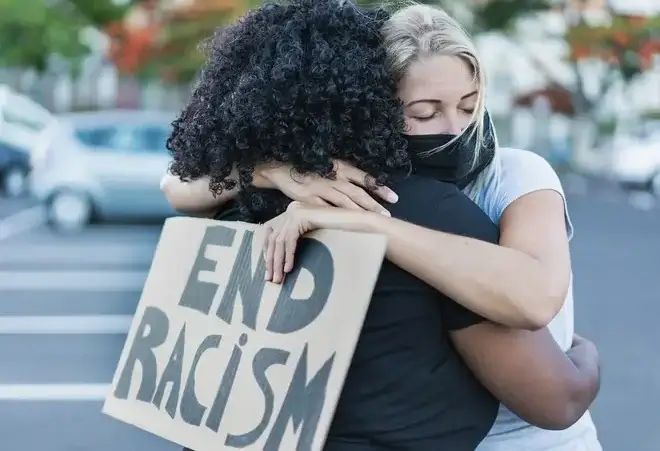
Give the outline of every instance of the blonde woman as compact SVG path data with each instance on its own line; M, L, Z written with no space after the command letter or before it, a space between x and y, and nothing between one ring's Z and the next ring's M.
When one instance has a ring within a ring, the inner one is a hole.
M292 178L288 166L265 166L255 168L254 181L255 186L279 189L290 198L303 202L269 223L272 238L266 248L269 278L278 283L292 266L296 239L306 230L323 227L384 233L395 248L388 250L388 258L397 265L483 317L506 326L533 330L548 326L563 350L570 349L573 337L571 269L568 244L572 230L561 185L555 173L543 159L526 151L493 147L494 157L489 159L484 130L487 125L484 102L485 80L471 40L462 28L442 10L417 4L393 14L383 29L390 69L397 79L399 95L403 102L410 150L417 172L456 182L500 227L500 246L468 238L430 230L385 217L383 207L366 193L366 174L342 162L337 162L337 180L327 180L314 177ZM568 429L557 431L543 430L527 424L503 407L494 427L478 449L487 451L514 450L537 451L548 450L587 451L600 449L594 426L588 413ZM179 210L198 215L210 215L237 193L228 190L216 198L208 190L208 179L183 184L173 177L166 176L161 187L171 203ZM379 188L375 194L389 202L396 202L396 194L386 188ZM466 167L481 169L474 180L465 178ZM350 212L327 205L354 210Z

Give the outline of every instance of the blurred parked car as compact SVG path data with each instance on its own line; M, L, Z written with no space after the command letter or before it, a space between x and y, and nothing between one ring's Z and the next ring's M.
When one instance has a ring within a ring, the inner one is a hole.
M5 196L12 197L16 197L22 195L26 190L28 182L28 175L30 171L29 160L29 154L27 150L8 145L0 141L0 189Z
M38 137L53 119L52 114L40 105L29 98L15 92L6 86L0 84L0 189L6 196L13 197L23 194L28 187L28 178L30 170L29 161L29 154Z
M642 136L621 138L611 142L612 162L611 176L620 184L626 188L649 191L660 198L660 130L656 130Z
M159 183L168 166L170 159L166 149L166 140L169 135L174 114L155 112L112 110L62 115L44 132L32 153L32 170L31 185L33 194L46 205L48 222L57 229L69 231L79 230L93 220L116 218L136 219L163 218L175 214L159 189Z

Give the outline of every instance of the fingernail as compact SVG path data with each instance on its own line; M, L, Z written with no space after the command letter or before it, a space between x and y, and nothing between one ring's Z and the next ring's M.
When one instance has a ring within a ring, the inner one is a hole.
M398 200L398 196L396 193L392 192L387 196L387 200L392 203L396 203Z
M387 210L383 210L382 212L381 210L381 214L386 216L391 217L391 213Z

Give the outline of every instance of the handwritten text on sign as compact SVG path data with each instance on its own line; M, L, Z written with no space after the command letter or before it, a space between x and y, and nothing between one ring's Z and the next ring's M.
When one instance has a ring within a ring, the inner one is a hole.
M342 306L332 312L333 294L337 294L337 265L330 247L321 240L310 238L303 239L298 250L296 267L278 291L265 281L265 264L258 245L254 246L254 232L238 226L213 225L205 228L203 235L174 302L150 299L138 313L116 374L110 399L148 406L161 424L165 413L172 424L195 429L198 436L202 428L213 434L213 443L200 445L196 439L197 451L222 447L260 449L265 451L290 450L314 450L320 447L317 435L326 433L331 416L323 411L328 397L333 408L351 356L368 300L359 302L355 320L348 321L352 337L344 348L336 349L327 333L331 326L335 335ZM184 431L180 436L168 431L161 434L170 439L194 448ZM217 257L219 248L236 248L232 259ZM141 420L137 425L160 435L162 427L148 427L149 420ZM175 285L176 276L163 274L158 283ZM370 295L377 271L372 268L370 286L364 293ZM297 437L294 444L287 433L290 426ZM148 282L140 305L150 296ZM343 278L349 284L353 272L349 270ZM157 269L158 251L149 278ZM345 284L343 296L354 291ZM335 369L339 352L342 368ZM305 296L296 295L304 284ZM106 402L106 412L121 419L110 410ZM326 308L336 319L326 317Z

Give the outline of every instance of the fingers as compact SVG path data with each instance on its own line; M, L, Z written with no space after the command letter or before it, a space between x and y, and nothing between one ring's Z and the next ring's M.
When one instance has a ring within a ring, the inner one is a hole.
M333 184L326 187L319 195L327 202L337 207L355 210L362 210L362 208L356 203L347 195L336 187L337 182L333 182Z
M275 283L282 283L284 276L284 268L286 263L287 253L285 247L286 241L281 231L279 232L275 231L271 228L267 237L265 246L264 255L266 266L265 280ZM293 257L289 256L290 265L293 266Z
M284 267L284 275L290 273L293 269L294 263L295 253L297 246L297 237L291 234L286 240L285 246Z
M263 250L266 267L265 278L266 281L272 281L273 275L273 261L275 246L274 240L275 238L275 234L271 226L267 226L266 233L264 240L264 250Z
M385 186L376 186L375 182L372 177L365 173L365 172L351 166L344 164L338 167L341 169L341 174L345 179L358 186L369 190L382 199L390 203L395 203L399 200L397 194L391 189ZM371 208L367 208L368 210L372 210Z
M398 200L398 195L391 189L385 186L378 186L372 190L373 193L382 199L390 203L396 203Z
M286 243L284 235L276 235L273 241L274 245L274 248L272 252L272 282L278 284L282 282L284 277L285 251L285 245Z
M390 212L378 202L368 193L364 189L349 182L344 182L335 186L335 189L342 192L352 200L356 205L365 210L374 212L388 216L391 216Z
M321 206L329 206L330 204L321 198L317 196L315 196L306 200L305 203L308 203L312 205Z
M297 245L298 235L289 231L285 226L278 230L274 230L272 226L266 225L266 235L264 241L264 258L266 266L265 280L278 284L282 283L286 274L293 270Z

